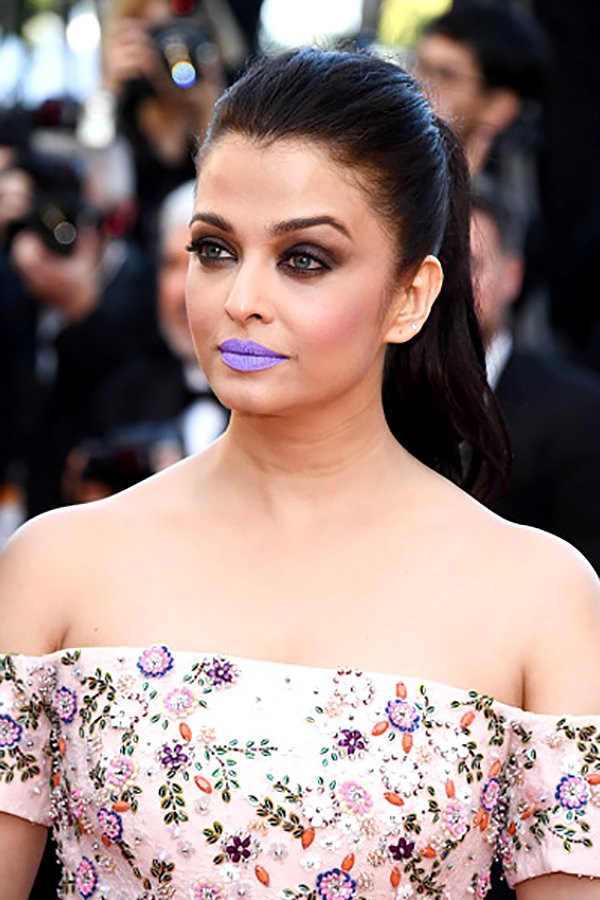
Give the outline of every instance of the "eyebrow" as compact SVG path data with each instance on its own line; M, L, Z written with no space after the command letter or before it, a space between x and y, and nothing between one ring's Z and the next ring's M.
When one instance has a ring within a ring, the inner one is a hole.
M272 236L276 236L323 225L329 225L352 241L351 233L337 218L327 215L296 218L277 222L269 227L269 232ZM232 233L234 229L232 224L218 214L207 212L193 214L190 225L197 221L212 225L227 233Z

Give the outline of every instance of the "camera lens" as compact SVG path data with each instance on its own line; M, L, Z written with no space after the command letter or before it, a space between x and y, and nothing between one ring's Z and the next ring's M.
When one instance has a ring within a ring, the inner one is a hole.
M209 43L206 33L195 20L183 18L177 18L152 30L154 42L163 58L172 81L179 88L189 88L196 84L201 76L200 65L203 54Z

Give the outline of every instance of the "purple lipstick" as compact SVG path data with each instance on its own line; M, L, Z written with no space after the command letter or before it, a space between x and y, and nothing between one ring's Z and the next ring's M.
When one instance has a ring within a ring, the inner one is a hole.
M283 361L286 357L256 342L233 339L228 339L221 344L219 348L221 352L223 362L229 367L238 371L247 372L257 371L273 367Z

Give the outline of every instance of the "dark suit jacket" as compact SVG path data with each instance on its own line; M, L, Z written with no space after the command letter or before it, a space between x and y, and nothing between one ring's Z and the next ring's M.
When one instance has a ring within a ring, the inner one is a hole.
M600 572L600 378L594 373L575 366L554 355L546 356L521 351L512 353L497 385L496 394L505 417L513 448L513 464L509 490L496 506L496 511L510 520L537 527L564 538L578 548Z

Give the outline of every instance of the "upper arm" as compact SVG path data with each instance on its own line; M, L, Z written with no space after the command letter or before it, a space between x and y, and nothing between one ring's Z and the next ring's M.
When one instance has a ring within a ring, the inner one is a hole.
M518 630L524 653L524 707L542 715L531 719L540 730L532 740L536 755L521 784L513 789L516 795L528 798L530 816L520 822L518 801L512 812L526 852L525 872L530 876L515 887L518 900L600 900L600 859L598 855L599 793L595 780L600 774L600 757L597 738L600 734L600 583L594 571L577 551L555 537L527 531L521 549L528 558L529 575L525 576L521 620ZM575 792L572 799L564 793L567 779Z
M73 541L73 524L63 510L38 517L25 524L13 535L0 555L0 652L18 652L30 655L40 655L59 648L68 620L67 600L68 596L69 567L77 556Z
M19 817L0 812L0 882L3 900L27 900L37 872L47 837L47 828L34 824Z
M531 576L525 586L520 633L523 644L524 666L524 699L526 708L539 713L567 713L573 715L600 715L600 581L591 566L574 548L549 535L538 535L531 544Z
M517 900L600 900L600 879L581 878L574 875L565 875L560 873L527 880L518 885L516 889Z

